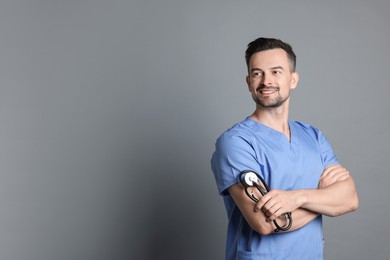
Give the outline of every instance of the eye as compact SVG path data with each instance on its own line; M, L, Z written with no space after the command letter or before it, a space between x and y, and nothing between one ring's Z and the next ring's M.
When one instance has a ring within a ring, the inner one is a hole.
M261 71L253 71L251 75L252 75L253 78L261 78L263 74Z
M278 75L282 74L282 71L280 70L274 70L273 73L274 75Z

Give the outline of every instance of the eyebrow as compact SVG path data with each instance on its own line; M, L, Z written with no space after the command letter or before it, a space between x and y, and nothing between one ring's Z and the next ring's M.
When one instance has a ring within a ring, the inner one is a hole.
M256 71L264 71L258 68L253 68L249 71L253 72Z
M280 66L275 66L268 69L273 70L278 69L285 70L284 67ZM252 68L250 71L252 72L257 71L264 71L262 69L256 68Z
M285 69L281 66L274 66L276 67L272 67L269 69L276 70L274 69L279 69L283 70Z

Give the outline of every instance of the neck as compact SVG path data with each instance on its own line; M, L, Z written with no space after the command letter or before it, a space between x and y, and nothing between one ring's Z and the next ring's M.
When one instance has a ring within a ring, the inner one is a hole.
M267 108L263 108L258 106L257 107L255 111L251 116L252 119L260 123L276 130L282 133L287 136L290 141L290 131L288 123L288 107L273 108L271 109Z

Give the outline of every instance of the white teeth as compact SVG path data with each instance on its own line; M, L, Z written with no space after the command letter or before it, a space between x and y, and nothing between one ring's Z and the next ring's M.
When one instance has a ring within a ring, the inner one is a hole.
M273 89L271 90L260 90L260 93L265 94L270 94L275 92L278 90Z

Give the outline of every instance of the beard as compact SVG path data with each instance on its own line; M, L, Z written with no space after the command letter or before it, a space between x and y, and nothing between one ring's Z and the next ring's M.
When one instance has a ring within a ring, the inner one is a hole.
M255 92L252 92L252 97L256 104L261 107L266 108L275 108L279 107L283 104L288 100L289 96L288 96L284 98L280 95L280 89L279 87L267 86L261 85L263 86L258 87ZM275 92L268 96L261 96L262 92L263 91L275 91Z

